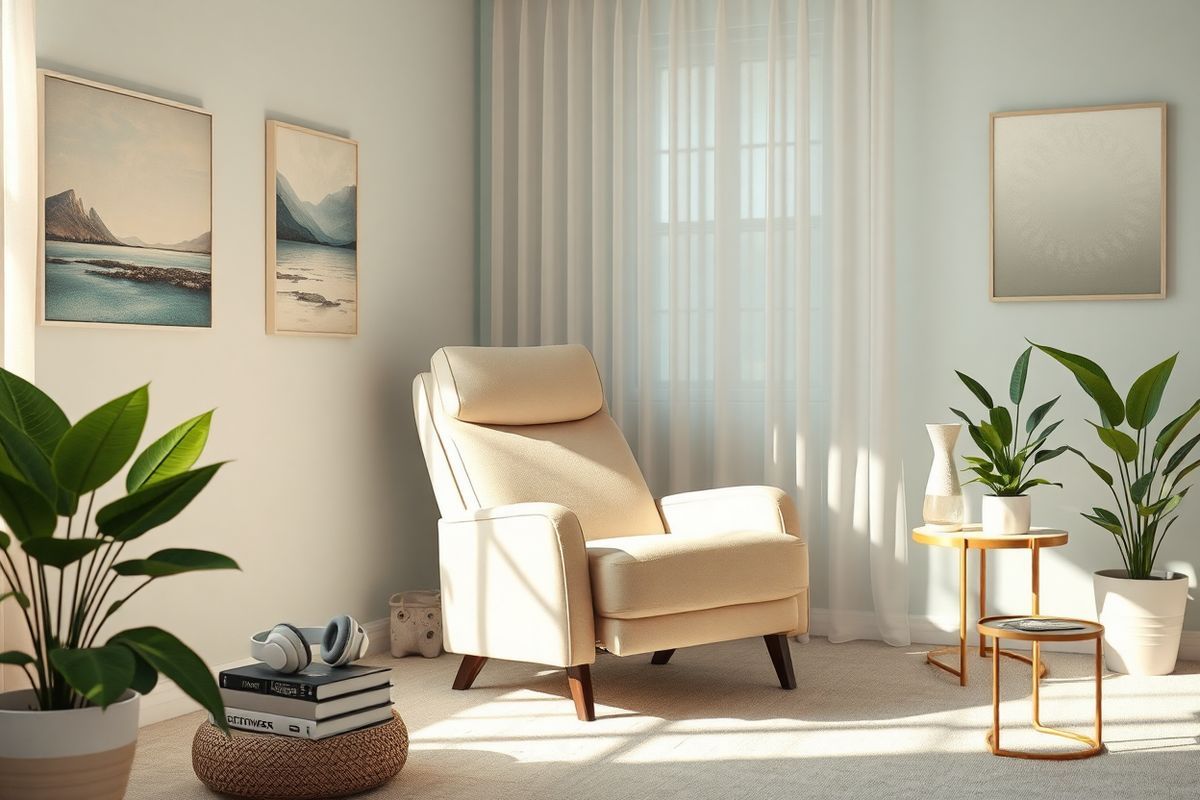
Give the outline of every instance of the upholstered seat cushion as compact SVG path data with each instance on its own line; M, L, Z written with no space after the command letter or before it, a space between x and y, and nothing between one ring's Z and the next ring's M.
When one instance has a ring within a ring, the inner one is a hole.
M692 535L681 533L645 535L598 539L586 542L595 615L619 619L636 619L793 597L806 587L806 545L802 539L780 532L740 531L716 534Z

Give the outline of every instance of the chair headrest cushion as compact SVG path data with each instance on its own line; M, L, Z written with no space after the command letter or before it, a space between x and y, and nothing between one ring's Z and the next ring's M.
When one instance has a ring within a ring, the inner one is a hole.
M526 425L554 423L585 419L603 408L603 391L597 368L589 351L581 345L552 345L531 347L446 347L437 351L431 360L431 366L444 414L464 422L498 425Z

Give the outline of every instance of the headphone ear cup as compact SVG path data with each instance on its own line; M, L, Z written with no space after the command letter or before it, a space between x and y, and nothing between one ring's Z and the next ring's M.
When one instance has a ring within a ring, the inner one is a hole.
M275 644L283 655L283 664L277 667L273 664L267 663L278 671L285 673L293 673L301 671L311 664L311 651L302 633L294 626L288 623L280 623L273 628L268 638L268 644Z
M354 659L350 647L350 641L354 626L353 620L348 615L339 615L331 620L325 630L322 641L321 650L321 659L331 666L342 666Z

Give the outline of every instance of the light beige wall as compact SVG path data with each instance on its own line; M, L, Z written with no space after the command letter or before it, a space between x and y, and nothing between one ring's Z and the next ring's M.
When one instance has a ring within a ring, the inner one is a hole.
M244 635L283 619L316 625L343 611L365 621L382 618L391 591L436 586L435 510L412 422L408 383L439 345L473 340L475 4L469 0L357 0L352 3L312 0L124 0L102 3L38 0L38 65L203 106L214 114L214 328L207 331L38 328L36 340L37 382L62 401L73 420L102 401L151 380L150 436L206 408L218 407L207 458L235 459L180 519L138 541L139 551L186 545L223 551L241 562L243 573L183 576L146 589L122 613L124 625L161 624L194 645L213 664L245 656ZM264 331L264 120L269 117L320 128L360 140L361 336L351 340L265 336Z
M1200 25L1200 4L1190 0L1004 0L906 0L895 4L897 270L900 290L902 407L910 516L917 520L931 455L922 422L953 421L946 407L951 403L975 413L978 406L953 374L959 368L1004 395L1011 366L1027 337L1095 357L1124 392L1139 373L1178 350L1181 355L1153 430L1200 396L1200 229L1192 223L1200 209L1200 51L1195 41ZM1108 104L1138 101L1168 102L1168 299L1153 301L1023 303L990 303L988 297L988 119L991 111ZM1069 528L1070 545L1048 553L1043 563L1043 613L1093 615L1091 572L1121 565L1111 535L1079 518L1079 511L1112 504L1105 487L1077 460L1066 456L1048 463L1046 473L1067 484L1064 490L1040 488L1033 497L1035 523ZM1056 438L1100 457L1104 451L1083 419L1097 417L1095 408L1064 370L1035 355L1026 393L1034 399L1064 395L1056 410L1067 418ZM953 620L957 598L957 571L952 553L912 545L912 613ZM1192 495L1159 555L1159 565L1195 574L1200 563L1200 498ZM996 600L1014 614L1028 608L1028 555L999 554L988 564ZM1200 631L1200 604L1191 601L1185 627ZM979 519L979 492L971 492L974 519ZM964 432L958 452L972 447Z

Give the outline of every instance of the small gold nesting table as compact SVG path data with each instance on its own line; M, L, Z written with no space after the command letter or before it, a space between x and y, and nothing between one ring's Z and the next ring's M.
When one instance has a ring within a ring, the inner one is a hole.
M959 552L959 643L957 647L938 648L925 654L927 662L958 677L961 686L967 686L967 638L968 634L967 611L967 552L971 549L979 550L979 608L981 617L986 616L987 574L987 551L994 549L1022 549L1031 551L1031 615L1039 615L1040 569L1040 550L1045 547L1057 547L1067 544L1069 534L1064 530L1045 528L1032 528L1028 533L997 536L984 535L979 524L963 526L962 530L952 532L937 530L927 525L913 529L913 538L916 542L935 546L956 548ZM936 657L956 651L959 657L957 668L938 661ZM979 632L979 656L984 659L990 654L984 634ZM1001 651L1000 655L1032 665L1031 659L1019 653ZM1044 662L1040 667L1040 677L1047 672Z
M977 624L979 636L993 636L992 659L992 698L993 714L991 730L985 738L993 755L1040 760L1066 760L1087 758L1098 754L1104 750L1102 735L1102 685L1103 673L1102 646L1103 626L1096 622L1066 618L1037 616L1032 618L1073 623L1081 627L1073 630L1043 631L1025 631L1004 627L1003 623L1009 620L1027 618L1013 615L983 617ZM1095 640L1095 701L1094 736L1090 737L1086 735L1042 725L1040 719L1039 686L1040 644L1044 642L1072 642ZM1065 752L1033 752L1000 748L999 690L1000 680L1000 639L1032 642L1032 726L1036 731L1069 739L1084 744L1084 749Z

